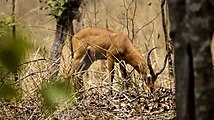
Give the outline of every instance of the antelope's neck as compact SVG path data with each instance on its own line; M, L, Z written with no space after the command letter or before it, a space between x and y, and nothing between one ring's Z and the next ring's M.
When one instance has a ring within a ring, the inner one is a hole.
M133 50L128 54L127 59L128 60L126 60L128 64L129 64L133 67L141 74L145 74L149 73L149 71L146 60L141 54L139 54L141 53L136 50Z

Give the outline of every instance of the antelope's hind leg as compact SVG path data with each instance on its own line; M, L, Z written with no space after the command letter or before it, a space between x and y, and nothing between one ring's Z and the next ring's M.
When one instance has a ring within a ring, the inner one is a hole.
M83 85L82 79L83 78L79 77L78 72L80 69L82 65L81 60L80 58L76 57L74 57L72 62L71 69L69 71L69 77L70 75L73 82L74 86L76 90L80 90L81 89Z
M86 71L87 70L88 70L91 65L95 60L95 59L92 55L92 54L89 49L85 52L87 53L84 55L81 64L82 62L81 67L79 70L79 71L81 75L82 76Z
M90 52L89 49L87 49L84 54L80 54L79 56L75 56L72 63L72 68L70 72L70 75L73 76L74 82L75 87L80 90L81 89L83 89L83 79L82 77L83 75L86 71L91 65L94 61L93 57L92 57Z
M112 89L113 85L114 73L115 72L114 67L115 65L114 62L115 64L115 60L114 56L111 56L115 54L113 53L116 51L114 51L110 49L109 48L107 55L108 70L109 71L110 79L111 81L110 80L111 84L110 82L110 87L109 94L112 95L113 94Z
M71 78L73 82L74 86L76 90L80 90L81 89L83 85L82 78L79 73L79 72L81 69L83 65L82 60L85 54L85 51L83 47L79 48L74 54L74 57L72 61L71 68L68 72L69 76L71 76Z

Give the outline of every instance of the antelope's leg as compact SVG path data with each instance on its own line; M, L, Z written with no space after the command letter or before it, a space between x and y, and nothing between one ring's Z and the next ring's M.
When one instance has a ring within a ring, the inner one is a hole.
M111 83L110 92L109 90L110 94L111 96L112 94L113 80L114 78L114 65L115 59L112 57L114 56L108 55L107 56L108 70L109 70Z
M122 71L122 76L124 79L123 84L123 88L128 89L128 88L130 85L131 84L128 77L126 69L125 62L123 61L121 61L119 65L120 67L121 73Z
M82 61L82 65L80 69L79 70L79 71L81 75L82 76L91 65L95 60L96 59L92 56L92 52L91 54L89 48L86 52L86 53L83 57Z
M78 77L78 69L82 66L81 63L81 59L77 58L74 58L72 63L72 67L70 71L69 70L69 74L72 78L74 86L76 90L81 90L83 85L83 82L81 77Z
M127 73L125 63L124 61L121 61L119 65L120 67L121 73L122 71L122 76L123 78L127 78Z
M74 57L74 58L71 65L71 69L69 70L69 74L70 76L74 76L78 73L76 72L79 71L82 65L81 61L82 57Z
M84 55L85 57L86 51L82 48L79 49L79 50L74 53L74 57L72 61L71 70L70 68L68 75L69 73L70 77L71 75L74 83L75 89L80 90L82 88L83 84L82 78L81 75L79 77L79 72L81 69L83 65L83 62L82 62Z

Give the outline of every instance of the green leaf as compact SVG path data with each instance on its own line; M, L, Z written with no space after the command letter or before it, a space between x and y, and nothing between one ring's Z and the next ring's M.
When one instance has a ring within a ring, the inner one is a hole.
M45 4L42 8L41 6L41 10L48 10L50 13L52 15L56 17L57 17L61 16L62 12L66 9L65 6L65 5L67 2L67 0L66 1L64 0L47 0L46 5Z
M0 99L9 100L13 99L14 98L18 97L19 94L18 93L16 89L15 90L15 86L8 84L1 84L0 87Z
M61 104L70 98L72 97L70 96L74 96L74 89L72 89L71 85L67 79L66 80L60 79L54 82L55 83L50 83L46 84L42 87L41 92L43 100L43 108L47 110L55 110L56 107L60 104Z
M26 52L29 48L29 44L23 36L17 33L16 37L15 38L11 35L10 31L7 30L5 35L2 35L0 38L0 64L5 67L8 71L13 72L17 70L19 65L20 65L25 56Z

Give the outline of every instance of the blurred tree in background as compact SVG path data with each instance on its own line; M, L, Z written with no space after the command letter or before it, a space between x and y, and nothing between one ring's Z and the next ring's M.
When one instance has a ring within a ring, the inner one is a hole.
M204 120L213 119L214 115L214 73L212 60L211 49L211 45L212 35L214 31L214 13L213 15L214 7L214 0L193 1L195 0L169 0L169 7L171 26L171 36L174 42L175 50L175 63L176 85L176 98L177 120Z

